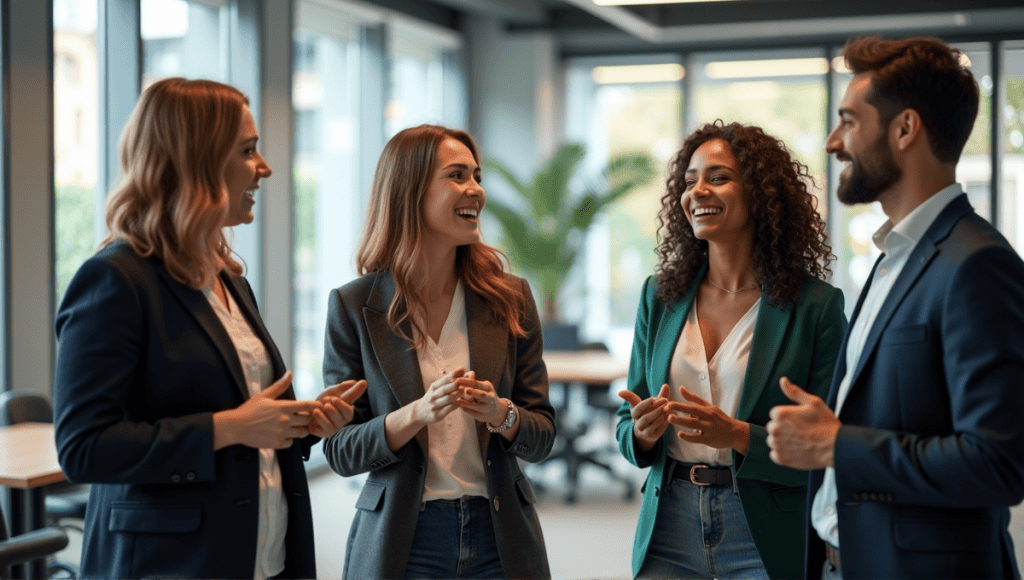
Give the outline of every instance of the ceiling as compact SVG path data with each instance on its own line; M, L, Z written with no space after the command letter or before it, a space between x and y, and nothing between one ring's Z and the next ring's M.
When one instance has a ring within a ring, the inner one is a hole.
M590 0L371 0L371 2L454 28L458 28L468 14L486 15L500 19L511 33L549 32L555 35L565 56L575 55L703 50L719 48L786 46L842 42L851 36L862 34L897 36L928 34L956 40L1013 37L1024 38L1024 2L1017 0L750 0L626 6L597 6Z

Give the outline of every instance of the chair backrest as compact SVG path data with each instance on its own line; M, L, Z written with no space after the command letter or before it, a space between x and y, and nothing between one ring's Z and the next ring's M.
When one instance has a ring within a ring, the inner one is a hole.
M25 422L53 423L53 412L49 400L44 396L31 392L14 390L0 393L0 426L7 426Z

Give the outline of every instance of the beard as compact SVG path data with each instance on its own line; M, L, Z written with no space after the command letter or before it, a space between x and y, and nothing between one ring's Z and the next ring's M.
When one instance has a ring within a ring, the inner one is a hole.
M869 203L877 200L881 194L895 184L902 176L902 171L894 162L886 140L884 132L862 156L860 162L844 153L844 159L837 156L840 160L851 159L850 173L847 179L841 176L837 190L837 197L842 203L849 205Z

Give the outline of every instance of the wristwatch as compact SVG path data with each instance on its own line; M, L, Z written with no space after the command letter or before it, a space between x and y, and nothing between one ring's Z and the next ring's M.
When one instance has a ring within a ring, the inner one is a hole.
M517 409L511 400L507 399L502 399L507 403L508 412L504 422L496 428L485 422L485 424L489 432L494 433L502 433L511 427L517 421Z

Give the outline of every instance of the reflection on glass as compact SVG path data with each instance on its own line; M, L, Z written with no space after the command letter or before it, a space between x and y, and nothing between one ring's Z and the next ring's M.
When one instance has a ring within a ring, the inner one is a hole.
M55 195L56 297L58 304L77 269L95 250L99 234L95 225L98 170L98 76L96 30L98 11L97 0L54 0L54 163Z
M143 42L143 90L157 79L175 76L183 76L189 78L202 78L228 82L226 49L222 46L226 40L222 34L228 20L228 0L207 0L197 1L175 0L140 0L141 34Z
M1002 90L1002 124L1004 128L1001 139L1003 152L1001 170L1000 193L1000 229L1019 252L1024 252L1024 41L1013 43L1004 43L1002 48L1004 79Z
M329 291L351 280L355 275L353 258L361 227L361 197L358 188L358 156L359 116L358 103L360 47L358 21L336 11L328 11L317 2L304 2L299 5L297 26L293 36L293 96L295 144L293 179L295 217L293 286L294 290L294 384L298 398L313 398L322 390L322 367L324 328Z

